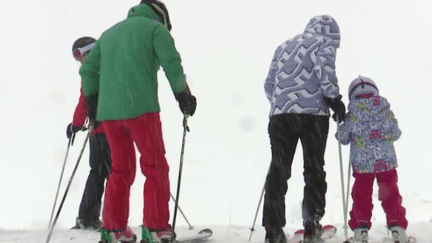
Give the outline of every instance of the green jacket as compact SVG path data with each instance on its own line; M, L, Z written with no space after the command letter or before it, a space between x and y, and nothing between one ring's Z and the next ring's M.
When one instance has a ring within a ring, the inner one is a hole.
M133 118L152 112L159 112L157 72L161 64L174 94L184 90L187 86L186 79L181 62L181 58L175 47L174 41L169 31L159 20L157 16L147 4L142 4L129 9L128 18L105 31L96 43L79 72L82 78L82 87L86 97L98 93L98 106L96 119L100 121L111 120L119 120Z

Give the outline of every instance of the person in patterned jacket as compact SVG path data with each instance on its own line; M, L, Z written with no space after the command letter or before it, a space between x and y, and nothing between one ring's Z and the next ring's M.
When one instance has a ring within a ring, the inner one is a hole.
M269 243L287 241L282 229L286 225L285 210L285 195L288 189L287 181L291 176L292 163L298 140L302 143L304 158L304 179L305 183L302 207L303 224L305 228L304 242L312 242L319 238L322 232L322 228L319 222L325 213L325 195L327 188L324 168L324 159L326 143L329 127L330 107L335 113L332 117L337 121L341 122L345 114L345 106L341 99L335 68L336 51L340 43L340 31L337 23L330 15L314 16L308 24L304 32L282 43L276 50L264 86L267 97L271 104L269 125L268 130L271 144L272 158L268 174L266 179L263 218L263 225L266 230L265 240Z
M71 229L93 229L97 230L101 228L102 224L100 219L101 202L105 187L105 181L109 174L111 163L110 149L109 147L107 138L101 127L93 131L89 139L90 147L90 153L89 164L91 169L87 179L81 202L79 208L78 216L76 219L76 225ZM87 108L82 87L80 90L80 97L73 116L73 121L67 127L67 138L70 140L75 133L84 129L84 125L87 118ZM91 37L85 36L76 40L73 44L72 51L74 58L82 64L84 63L93 46L95 45L96 40Z
M398 238L399 242L407 242L406 230L408 223L406 217L406 209L401 205L402 201L397 184L398 179L396 169L398 165L393 142L399 139L401 134L398 124L387 99L379 95L378 89L374 81L370 78L359 76L349 85L349 97L350 101L345 121L341 125L336 137L344 145L350 144L350 161L352 165L355 182L352 189L353 206L350 215L349 226L354 232L354 242L364 242L368 237L367 233L371 226L372 208L373 210L372 195L374 180L377 180L379 190L378 194L387 218L387 227L393 232L393 236Z

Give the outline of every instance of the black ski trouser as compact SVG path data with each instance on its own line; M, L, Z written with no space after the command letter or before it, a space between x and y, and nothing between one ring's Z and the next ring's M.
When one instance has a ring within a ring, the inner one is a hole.
M268 129L271 144L272 158L268 174L266 178L263 218L263 226L271 226L282 227L286 225L285 210L285 196L288 189L288 180L291 176L291 168L298 140L300 139L303 149L304 169L304 180L305 182L302 209L303 222L321 219L325 211L325 194L327 190L324 167L324 157L329 126L329 117L309 114L299 114L288 113L271 116Z
M91 168L89 173L80 205L78 217L80 218L82 223L86 226L92 225L94 223L100 218L101 202L105 186L105 182L110 172L111 164L111 154L106 135L105 133L93 133L90 137L90 154L89 163Z

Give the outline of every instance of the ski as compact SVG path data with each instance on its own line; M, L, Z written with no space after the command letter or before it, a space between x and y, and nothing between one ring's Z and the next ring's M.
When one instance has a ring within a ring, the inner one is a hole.
M326 225L322 227L323 231L323 233L318 242L316 243L320 243L323 242L328 239L332 237L336 234L337 229L335 226L331 225ZM297 230L293 235L293 236L288 239L288 243L301 243L303 242L304 234L304 229L299 229L301 230Z
M416 238L412 236L408 236L408 243L416 243L417 242ZM404 242L397 241L393 241L396 243L402 243Z
M395 242L393 238L387 237L385 237L379 240L372 238L371 238L368 240L361 242L364 243L403 243L397 241ZM408 236L408 243L416 243L417 241L415 237L413 236ZM348 240L348 242L352 243L354 242L353 237L350 237Z
M416 243L417 241L417 239L413 236L408 236L408 239L409 243Z
M179 238L174 241L174 243L183 243L196 242L203 241L212 236L212 230L208 228L206 228L200 231L196 234L192 236L188 237Z
M186 237L183 237L177 238L173 241L167 240L162 240L162 243L184 243L201 242L212 236L212 230L208 228L205 228L194 235ZM149 235L147 236L150 238L144 238L139 242L142 243L152 243L153 241L151 236Z

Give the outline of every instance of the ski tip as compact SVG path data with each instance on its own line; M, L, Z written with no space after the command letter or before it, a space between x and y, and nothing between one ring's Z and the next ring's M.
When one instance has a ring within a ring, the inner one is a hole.
M331 225L326 225L322 227L324 230L334 229L337 230L337 228L335 226Z
M294 234L296 235L297 234L304 234L305 230L304 229L300 229L296 231L295 232Z
M206 228L202 230L197 234L210 234L211 237L212 233L212 230L208 228Z
M408 236L408 242L411 243L416 243L417 241L417 239L416 238L412 236Z
M335 226L331 225L325 225L324 227L323 225L323 230L329 232L333 232L333 234L336 234L337 230L337 228Z

